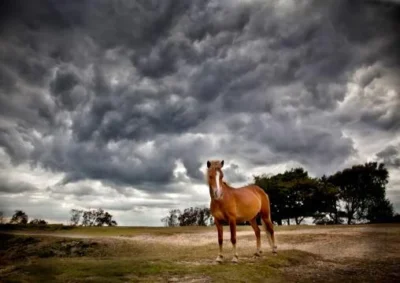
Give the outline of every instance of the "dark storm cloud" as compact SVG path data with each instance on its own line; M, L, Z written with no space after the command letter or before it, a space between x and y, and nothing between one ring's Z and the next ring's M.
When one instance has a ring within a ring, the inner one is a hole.
M133 185L151 191L163 190L164 185L172 181L176 158L180 158L187 169L189 177L201 180L202 176L198 169L201 165L199 155L207 149L207 140L199 137L181 137L175 138L167 136L163 136L148 144L133 144L128 141L121 141L113 146L108 146L102 143L98 144L94 142L76 143L59 133L51 143L37 143L32 155L36 164L40 164L47 169L66 173L61 185L81 180L94 179L119 185Z
M256 165L270 165L290 161L297 161L311 169L313 173L320 174L324 174L340 165L350 156L355 152L353 141L350 138L344 137L339 129L329 128L321 121L319 126L310 126L311 121L305 120L300 122L289 115L265 115L257 118L250 116L246 117L240 116L234 118L226 123L227 127L236 135L226 142L228 148L227 151L232 155L241 155L250 162ZM239 146L241 152L236 152Z
M17 194L31 192L37 191L37 188L33 185L32 184L21 181L19 181L11 180L4 175L3 175L1 176L0 177L0 194Z
M65 108L70 111L75 109L79 103L81 99L85 97L83 89L79 90L79 75L72 70L68 70L67 68L61 68L56 71L54 80L50 82L50 90L55 99L59 105L60 108Z
M399 22L394 19L400 9L393 4L383 5L376 1L330 1L322 4L318 1L275 2L249 1L87 1L62 2L49 0L34 4L23 1L4 1L0 25L0 144L15 164L28 162L54 172L66 173L60 185L87 179L101 180L105 183L136 186L147 191L174 190L166 185L173 181L173 172L176 160L182 161L192 181L201 182L204 178L199 169L207 159L217 155L232 159L237 156L255 165L270 165L278 162L297 161L319 173L339 166L357 150L352 140L342 134L342 126L347 124L379 127L384 130L398 130L398 103L386 114L387 103L368 113L368 98L359 101L364 105L350 104L345 113L335 113L348 92L347 84L356 70L377 63L381 66L361 76L357 82L366 92L379 79L387 77L389 67L393 76L399 74L398 35ZM225 170L230 182L244 181L244 174L232 163ZM84 189L69 193L86 195L93 193Z
M247 180L246 176L241 172L239 165L235 164L236 163L232 163L227 166L224 166L224 178L227 180L229 180L229 183L239 182L243 182Z
M73 195L77 197L80 197L94 195L96 194L96 191L91 187L83 185L73 188L69 188L65 186L64 187L56 186L46 188L46 190L50 195L55 196L61 197L67 195Z
M376 154L376 156L384 162L387 166L396 168L400 168L400 144L396 146L390 145L388 146L384 149Z

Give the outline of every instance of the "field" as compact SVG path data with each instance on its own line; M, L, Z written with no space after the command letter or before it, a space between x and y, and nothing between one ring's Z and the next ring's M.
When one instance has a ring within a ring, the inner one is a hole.
M263 254L261 258L254 258L255 246L255 238L251 227L245 226L238 227L238 242L239 264L231 263L232 250L229 238L229 228L224 226L224 251L225 261L221 264L213 262L218 252L217 236L215 227L185 227L163 228L127 227L103 227L63 229L57 227L40 230L36 228L0 231L0 282L400 282L400 225L384 225L325 226L294 226L276 227L276 235L278 247L278 255L273 257L264 233L262 242Z

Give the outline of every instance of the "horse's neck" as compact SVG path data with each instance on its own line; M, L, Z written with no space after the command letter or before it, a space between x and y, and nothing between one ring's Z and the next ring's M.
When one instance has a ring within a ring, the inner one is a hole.
M224 181L222 181L223 187L227 189L228 190L230 190L235 189L229 185L229 184Z
M231 195L231 191L235 189L232 187L224 181L222 181L221 188L222 192L225 197L225 198L229 198Z
M221 180L221 190L222 196L229 197L229 190L230 192L233 188L226 183L225 181ZM214 199L215 201L214 196L211 190L211 186L210 189L210 195L211 199Z

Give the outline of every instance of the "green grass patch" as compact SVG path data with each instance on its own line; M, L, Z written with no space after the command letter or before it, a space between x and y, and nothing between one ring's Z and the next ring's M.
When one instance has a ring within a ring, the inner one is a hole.
M193 279L203 279L215 282L226 282L227 278L232 282L277 282L283 277L280 268L295 265L302 264L314 259L314 255L298 251L283 251L277 257L268 252L261 258L256 259L252 257L254 246L241 249L240 261L237 265L230 262L231 247L228 245L225 255L225 262L218 264L214 262L218 249L217 245L213 244L195 247L181 246L173 246L162 244L147 244L131 241L98 242L95 246L83 245L85 254L70 253L71 247L77 247L76 243L82 243L74 239L63 239L47 237L38 237L7 235L0 234L0 239L3 244L0 250L0 257L5 264L0 267L0 282L138 282L163 282L174 277L178 282Z
M274 257L268 257L254 261L248 261L243 259L241 263L237 264L233 264L229 260L222 264L215 264L209 261L203 262L178 262L170 260L141 260L129 258L115 258L95 259L86 257L80 258L67 258L35 259L29 264L21 264L12 272L0 277L5 282L127 282L131 278L151 279L155 282L164 281L169 278L189 276L197 278L210 278L214 282L225 282L228 277L231 282L266 282L262 280L278 280L282 278L282 273L278 268L303 262L310 257L308 254L300 254L297 252L288 252L282 255Z

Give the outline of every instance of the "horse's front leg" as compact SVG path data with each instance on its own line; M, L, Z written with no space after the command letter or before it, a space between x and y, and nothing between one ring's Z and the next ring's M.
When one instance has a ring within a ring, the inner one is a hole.
M237 263L238 261L238 255L236 249L236 220L234 219L230 219L229 221L231 236L231 241L233 248L233 255L232 262Z
M222 262L223 260L223 227L221 223L216 219L215 220L215 224L217 228L218 234L218 235L219 253L216 259L217 262Z

